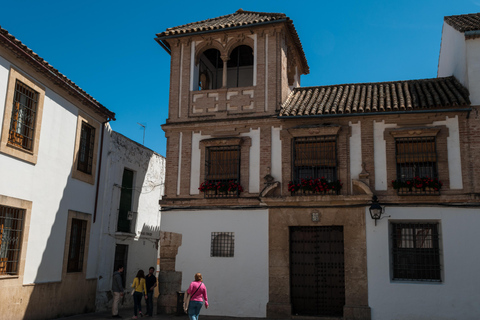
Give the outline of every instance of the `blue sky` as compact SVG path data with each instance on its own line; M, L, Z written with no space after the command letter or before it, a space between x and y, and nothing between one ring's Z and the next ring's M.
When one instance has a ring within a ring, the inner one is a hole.
M113 129L142 144L143 130L137 123L146 125L145 145L165 156L166 140L160 126L166 122L168 104L170 56L154 41L155 35L170 27L233 13L240 8L251 11L272 12L283 12L292 19L299 35L310 67L310 74L302 77L302 86L306 86L428 78L436 76L443 21L443 16L480 12L480 1L452 0L375 1L371 0L356 1L352 0L338 1L213 1L208 2L190 1L101 1L29 1L17 0L3 3L0 13L0 25L16 37L105 106L116 113L117 120L111 123Z

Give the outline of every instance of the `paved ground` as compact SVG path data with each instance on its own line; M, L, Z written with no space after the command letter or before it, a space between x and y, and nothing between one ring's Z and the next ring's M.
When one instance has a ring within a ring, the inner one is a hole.
M111 315L111 311L104 311L106 312L101 312L85 314L77 315L69 317L61 318L56 320L82 320L105 319L113 319ZM174 315L155 315L152 317L138 317L138 319L147 320L151 319L164 320L188 320L188 316L185 314L180 316ZM259 320L263 318L239 318L219 316L208 316L200 314L200 320ZM121 309L119 313L123 319L131 319L133 315L133 308L129 308L127 309Z

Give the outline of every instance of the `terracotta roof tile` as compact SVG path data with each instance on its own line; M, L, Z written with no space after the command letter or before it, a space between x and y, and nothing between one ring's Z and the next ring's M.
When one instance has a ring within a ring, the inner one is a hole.
M157 37L164 39L177 36L215 30L222 30L249 25L253 26L265 23L274 22L286 22L289 31L300 54L305 74L309 74L309 68L301 42L292 20L283 13L269 13L263 12L245 11L240 9L234 13L218 17L169 28L165 31L157 34Z
M461 32L473 31L480 30L480 13L474 13L472 14L456 15L450 16L446 16L443 20L457 30Z
M14 53L18 58L23 60L29 64L38 71L43 73L48 78L57 85L63 88L73 96L80 100L83 104L88 105L101 114L114 120L115 120L115 114L100 103L52 66L50 64L12 35L6 30L0 27L0 44Z
M313 87L295 88L281 107L279 116L316 116L324 114L355 114L420 110L425 109L440 109L470 105L468 90L458 82L456 78L452 76L451 77L389 82L349 84Z

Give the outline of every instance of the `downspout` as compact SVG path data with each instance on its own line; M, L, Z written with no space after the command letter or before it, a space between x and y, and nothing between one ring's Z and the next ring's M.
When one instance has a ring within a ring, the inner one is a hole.
M94 211L93 218L93 222L94 224L96 220L98 201L98 197L100 184L101 172L102 164L103 146L104 134L105 124L111 121L111 119L107 118L106 122L102 122L102 127L101 136L100 147L99 164L97 178L97 183L95 197Z

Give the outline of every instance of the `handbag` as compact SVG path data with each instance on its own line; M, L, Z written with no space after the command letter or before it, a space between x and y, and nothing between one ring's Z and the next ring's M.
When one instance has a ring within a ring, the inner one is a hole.
M188 313L188 308L190 299L194 296L203 283L201 283L197 288L193 294L191 296L187 293L185 296L183 307L185 313Z

